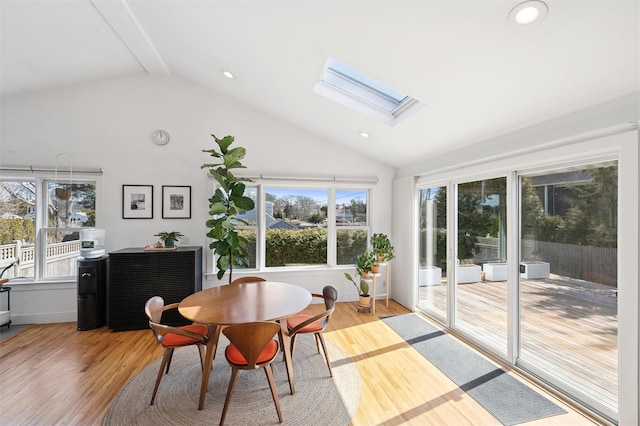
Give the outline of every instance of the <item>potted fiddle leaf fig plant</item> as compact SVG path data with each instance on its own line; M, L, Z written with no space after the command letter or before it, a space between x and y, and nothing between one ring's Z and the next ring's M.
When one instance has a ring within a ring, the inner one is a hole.
M228 135L220 139L212 134L218 149L202 150L216 159L214 163L202 164L201 169L207 168L218 184L213 195L209 200L209 213L212 218L206 221L206 226L209 230L206 235L213 240L209 246L214 252L217 257L216 263L218 271L216 276L220 280L229 269L229 284L232 280L233 266L249 266L248 239L241 235L238 230L238 224L247 224L247 222L237 217L238 214L251 210L255 207L254 200L244 195L246 186L243 182L251 182L251 179L234 177L232 169L247 168L240 163L246 154L246 149L242 147L230 148L234 140L233 136Z
M168 232L164 231L153 235L160 238L164 243L164 247L168 248L172 248L178 240L185 236L181 232L175 231Z
M360 310L369 310L371 303L371 297L369 293L369 283L365 279L361 278L359 285L358 285L350 274L345 272L344 274L347 279L355 286L357 290L359 295L359 299L358 308Z
M371 238L371 242L372 250L375 254L377 262L387 262L395 258L394 248L391 244L389 239L387 235L382 233L375 233Z

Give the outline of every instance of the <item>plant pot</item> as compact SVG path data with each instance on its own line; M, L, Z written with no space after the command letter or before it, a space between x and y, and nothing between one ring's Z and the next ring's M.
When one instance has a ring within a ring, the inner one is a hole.
M164 242L165 248L173 248L175 245L175 240L171 239L166 239Z
M67 200L70 198L71 194L71 189L65 188L56 188L55 191L56 197L61 200Z
M379 273L380 267L378 266L372 266L371 271L371 273L375 274Z
M363 279L371 279L372 277L371 273L369 272L362 272L361 277Z
M370 310L371 306L371 297L370 295L364 296L360 295L359 298L358 307L358 311L366 311Z

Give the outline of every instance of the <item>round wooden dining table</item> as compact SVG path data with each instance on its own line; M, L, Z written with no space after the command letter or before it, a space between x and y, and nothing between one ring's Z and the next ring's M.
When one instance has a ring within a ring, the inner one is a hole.
M303 310L310 304L312 297L309 291L297 285L279 282L265 281L261 282L224 285L203 290L188 296L179 303L178 310L182 316L194 322L208 324L211 329L206 349L203 375L198 410L203 409L213 359L216 351L221 329L225 326L258 321L273 321L282 320ZM295 394L295 389L289 339L286 321L280 321L281 327L280 333L290 387L291 394Z

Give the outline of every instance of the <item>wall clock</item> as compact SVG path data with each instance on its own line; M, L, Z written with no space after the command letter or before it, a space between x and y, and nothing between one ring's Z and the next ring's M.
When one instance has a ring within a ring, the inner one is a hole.
M170 139L170 137L169 133L163 130L157 130L152 133L152 138L155 143L159 145L164 145L168 143Z

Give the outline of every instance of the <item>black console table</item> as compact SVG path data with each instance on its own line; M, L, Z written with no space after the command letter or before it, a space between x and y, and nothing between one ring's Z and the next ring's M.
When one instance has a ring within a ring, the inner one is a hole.
M189 295L202 289L202 247L186 246L169 251L146 251L142 248L126 248L109 253L108 262L107 295L107 326L114 331L148 329L148 319L144 311L144 305L149 298L156 295L163 297L165 304L177 303ZM185 325L191 323L176 312L166 312L162 319L163 323L170 325Z

